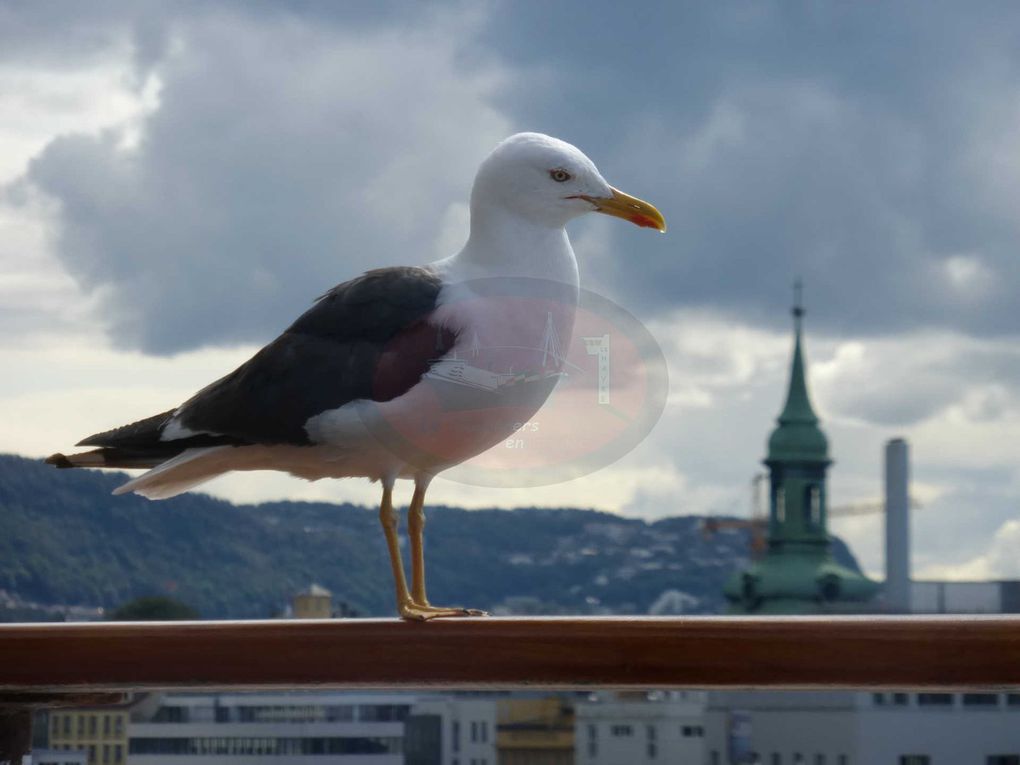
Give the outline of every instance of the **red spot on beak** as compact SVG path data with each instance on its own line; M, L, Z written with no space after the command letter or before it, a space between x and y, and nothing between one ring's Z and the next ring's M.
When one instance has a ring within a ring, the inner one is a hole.
M640 215L634 215L629 217L629 221L640 227L645 227L659 229L659 224L651 219Z

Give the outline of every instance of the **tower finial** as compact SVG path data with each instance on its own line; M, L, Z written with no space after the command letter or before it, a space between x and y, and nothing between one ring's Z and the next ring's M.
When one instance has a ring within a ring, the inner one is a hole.
M796 327L799 332L802 317L805 313L802 300L803 296L803 281L798 277L794 283L794 304L792 310L792 314L795 320Z

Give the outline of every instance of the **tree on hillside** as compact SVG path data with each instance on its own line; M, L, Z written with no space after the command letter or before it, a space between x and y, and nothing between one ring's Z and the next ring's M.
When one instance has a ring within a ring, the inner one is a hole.
M123 604L110 615L110 619L116 621L160 621L183 620L195 620L200 618L198 612L190 606L175 599L163 596L149 596L138 598Z

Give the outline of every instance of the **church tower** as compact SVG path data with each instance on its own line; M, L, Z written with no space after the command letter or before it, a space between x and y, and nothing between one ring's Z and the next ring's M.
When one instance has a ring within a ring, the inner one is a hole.
M877 593L878 585L858 573L838 564L832 556L827 524L826 475L830 463L828 442L811 403L807 384L802 335L804 311L801 301L801 284L795 285L795 302L792 310L795 335L788 390L784 407L768 442L768 452L764 462L769 471L769 501L768 546L764 558L731 578L724 590L730 605L730 614L756 614L852 613L866 610L864 603Z

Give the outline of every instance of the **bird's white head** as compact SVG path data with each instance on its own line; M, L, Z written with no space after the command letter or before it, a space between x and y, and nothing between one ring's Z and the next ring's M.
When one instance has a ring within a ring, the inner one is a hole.
M629 220L637 225L666 231L664 218L654 206L617 190L608 184L588 157L573 145L552 137L537 133L519 133L502 141L482 163L475 179L471 197L473 216L490 207L502 208L532 223L545 226L561 227L574 218L591 211L600 212Z

